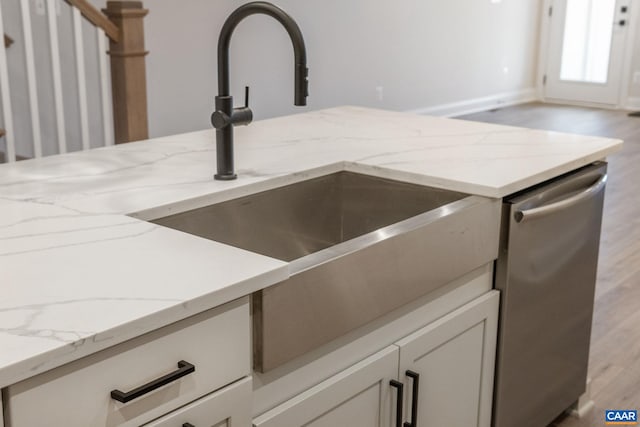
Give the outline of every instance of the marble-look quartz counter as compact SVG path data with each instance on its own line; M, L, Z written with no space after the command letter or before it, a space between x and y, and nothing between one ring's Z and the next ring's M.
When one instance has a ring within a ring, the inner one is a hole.
M235 131L237 181L214 182L215 154L214 132L210 130L0 166L0 388L271 285L288 277L287 263L154 225L146 220L341 170L347 170L496 198L501 197L598 160L620 148L622 141L351 107L342 107L252 123Z

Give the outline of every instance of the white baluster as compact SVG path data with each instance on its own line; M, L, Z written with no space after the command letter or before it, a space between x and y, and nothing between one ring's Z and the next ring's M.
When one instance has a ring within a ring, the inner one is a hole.
M15 144L15 139L11 104L6 50L3 44L0 50L0 89L3 112L4 125L7 151L5 154L6 161L13 162L16 160ZM3 37L4 31L2 16L2 11L0 6L0 37Z
M66 142L66 134L62 93L62 85L59 46L57 22L56 3L57 0L47 0L47 10L49 29L49 34L51 54L51 64L53 80L55 111L56 118L59 153L64 153L67 151Z
M79 103L82 146L84 150L90 149L87 97L85 63L82 30L82 17L79 9L72 7L72 11L74 35L75 47L76 66Z
M32 129L32 134L34 150L34 155L37 159L42 156L42 139L37 91L37 86L35 68L33 40L29 0L21 0L21 9L26 67L28 87L29 101Z
M102 109L104 145L114 145L114 140L113 131L114 127L112 115L112 96L110 88L110 71L107 65L107 37L103 30L96 26L98 50L99 69L101 93Z

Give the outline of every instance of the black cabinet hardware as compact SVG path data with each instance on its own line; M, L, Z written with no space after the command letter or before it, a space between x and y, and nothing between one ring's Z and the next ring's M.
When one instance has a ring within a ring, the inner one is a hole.
M395 380L391 380L390 383L391 386L397 389L396 412L396 424L395 422L396 427L402 427L402 416L403 394L403 389L404 385L400 382Z
M196 427L192 424L187 422L188 423L185 423L181 426L184 427Z
M195 371L195 366L183 360L178 362L178 369L175 371L150 382L134 389L128 392L123 392L119 390L113 390L110 394L113 399L123 403L125 403L142 396L165 385L177 380Z
M620 20L619 23L620 26L625 26L626 24L626 20L622 19L624 20Z
M420 375L414 371L408 370L405 373L407 377L411 378L413 383L412 386L412 392L411 415L411 422L405 422L403 427L417 427L418 399L419 383L419 379Z
M626 13L628 11L628 7L626 6L621 6L621 13Z

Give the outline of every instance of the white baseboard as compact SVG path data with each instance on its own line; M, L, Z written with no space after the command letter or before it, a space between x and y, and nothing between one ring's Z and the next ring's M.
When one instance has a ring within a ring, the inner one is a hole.
M570 410L569 414L572 418L581 419L585 418L594 408L596 406L592 400L585 401L587 402L582 402L575 407Z
M591 392L591 378L587 378L586 387L585 391L574 405L566 411L572 418L582 419L588 414L592 411L595 405L592 399Z
M517 91L501 93L489 96L434 106L410 110L410 112L427 115L451 117L474 113L483 111L535 101L538 100L535 87Z
M564 106L584 107L585 108L598 109L613 110L624 109L624 106L620 106L612 104L606 104L593 102L589 102L570 100L565 100L549 98L542 98L541 101L548 104Z
M635 111L640 110L640 97L628 97L625 106L624 104L624 109L631 111Z

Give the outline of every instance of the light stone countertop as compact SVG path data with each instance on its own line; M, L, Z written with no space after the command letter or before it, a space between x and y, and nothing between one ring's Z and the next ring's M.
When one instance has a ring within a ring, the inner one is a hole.
M287 279L287 263L165 228L143 221L342 170L358 172L495 198L499 198L598 160L621 148L622 141L353 107L342 107L262 121L234 129L237 181L221 182L212 180L215 167L215 138L213 129L88 151L0 165L0 388Z

